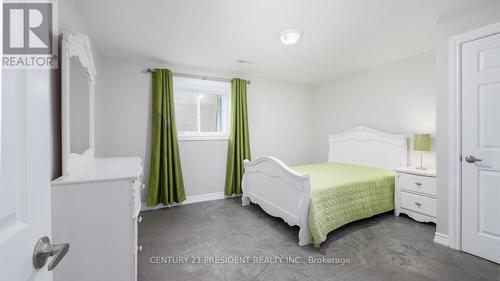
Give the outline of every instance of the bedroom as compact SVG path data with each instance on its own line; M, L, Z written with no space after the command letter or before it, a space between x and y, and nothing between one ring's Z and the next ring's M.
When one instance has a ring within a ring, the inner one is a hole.
M500 280L500 236L498 127L500 99L495 84L499 79L500 2L495 0L265 1L192 0L146 1L65 0L61 1L25 1L27 5L3 1L2 137L1 142L0 276L2 280L487 280ZM19 38L38 36L44 44L43 32L47 32L53 57L29 49L17 50ZM37 29L37 24L13 28L23 8L32 22L31 11L51 20L51 29ZM57 64L42 67L12 66L13 58L24 58L25 54L57 59ZM38 4L51 3L49 14Z

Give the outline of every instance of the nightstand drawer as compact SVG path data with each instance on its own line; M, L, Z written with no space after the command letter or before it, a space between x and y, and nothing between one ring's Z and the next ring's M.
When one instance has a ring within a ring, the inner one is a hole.
M401 204L401 208L410 210L431 216L436 217L436 200L433 198L431 198L410 193L405 192L401 192L400 195Z
M403 189L409 190L426 194L436 196L436 182L434 177L419 176L410 174L400 174L399 177L400 184L400 188Z

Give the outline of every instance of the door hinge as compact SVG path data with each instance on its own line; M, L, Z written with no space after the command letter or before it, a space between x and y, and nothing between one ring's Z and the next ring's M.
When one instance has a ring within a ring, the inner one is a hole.
M463 155L461 155L459 157L461 163L463 160Z

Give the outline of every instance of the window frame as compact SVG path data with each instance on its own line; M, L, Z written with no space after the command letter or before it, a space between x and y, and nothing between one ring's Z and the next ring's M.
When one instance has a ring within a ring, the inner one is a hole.
M204 141L225 140L229 140L230 129L231 99L231 83L229 82L212 81L194 78L189 78L174 76L173 78L174 106L175 102L176 90L182 90L194 92L204 95L218 95L222 96L221 116L222 120L222 131L218 132L201 132L201 114L200 110L201 100L197 99L197 119L198 131L177 131L177 136L179 141Z

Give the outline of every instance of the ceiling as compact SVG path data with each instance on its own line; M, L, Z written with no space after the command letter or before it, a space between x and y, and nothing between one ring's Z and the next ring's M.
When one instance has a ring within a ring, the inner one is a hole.
M283 80L314 84L353 72L371 68L435 48L435 24L440 18L462 12L491 2L491 0L246 0L95 0L76 0L78 6L100 53L104 55L164 61L170 64L188 66L244 75L257 75ZM303 33L303 37L295 46L285 46L277 39L277 33L284 28L299 28ZM240 64L238 60L250 61L254 64Z

